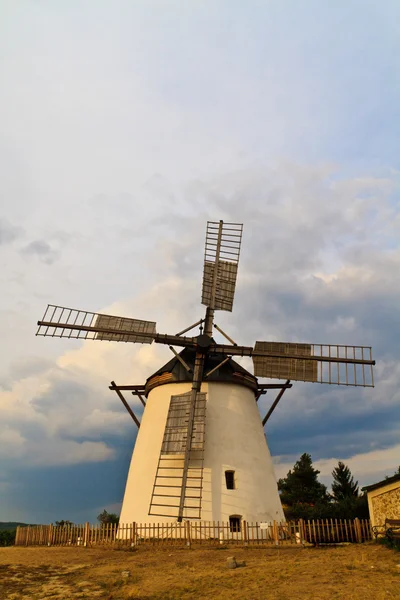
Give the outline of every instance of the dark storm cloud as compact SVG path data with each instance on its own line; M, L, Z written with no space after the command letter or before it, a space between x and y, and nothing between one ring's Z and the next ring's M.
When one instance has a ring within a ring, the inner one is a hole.
M60 381L55 381L46 391L39 395L34 396L31 402L31 404L37 412L48 414L49 412L67 405L73 410L84 404L88 397L89 389L87 385L79 383L75 381L67 380L62 380Z
M396 445L399 441L398 424L400 419L400 410L398 401L383 407L378 401L375 405L363 406L362 400L358 399L358 410L354 412L354 405L357 401L356 392L348 397L346 404L337 405L334 401L328 402L321 398L320 407L311 411L309 405L315 406L313 399L318 399L317 391L308 395L308 401L304 402L301 406L297 405L291 410L291 390L287 391L281 402L286 406L279 406L273 414L266 427L266 431L271 451L274 455L291 455L306 452L312 453L314 460L329 458L333 456L344 459L370 450L383 449ZM339 389L336 395L341 394Z
M22 229L10 223L5 219L0 217L0 246L3 245L8 244L12 242L21 235Z
M36 240L31 242L21 250L22 254L29 256L35 256L39 258L44 263L49 265L53 264L58 257L58 252L51 247L49 243L43 240Z
M88 520L95 523L97 515L106 506L113 503L118 499L122 499L126 477L129 465L129 459L127 454L119 456L118 460L95 464L85 464L70 466L63 466L40 468L17 468L8 474L7 480L10 487L4 491L2 500L6 507L9 502L10 512L21 515L21 519L28 519L32 523L47 523L57 520L68 519L78 523Z

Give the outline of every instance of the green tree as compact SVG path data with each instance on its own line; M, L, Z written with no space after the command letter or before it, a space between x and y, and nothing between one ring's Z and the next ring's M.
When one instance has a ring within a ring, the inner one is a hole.
M55 525L60 527L69 526L73 526L74 524L74 523L68 520L60 520L62 521L57 521L56 520Z
M350 470L343 462L339 461L337 466L332 472L333 479L332 486L332 494L333 498L337 503L348 498L357 498L359 494L358 481L355 482Z
M14 545L15 541L16 534L16 530L1 530L0 533L0 546L10 546Z
M326 486L318 481L319 470L313 468L311 454L304 453L295 464L292 471L291 469L285 478L279 479L278 484L278 488L280 492L282 504L291 507L299 508L299 504L312 506L317 505L326 505L329 501L329 497Z
M119 517L117 514L113 513L109 513L105 510L103 510L103 512L98 515L97 518L98 520L102 525L110 523L117 524L119 523Z

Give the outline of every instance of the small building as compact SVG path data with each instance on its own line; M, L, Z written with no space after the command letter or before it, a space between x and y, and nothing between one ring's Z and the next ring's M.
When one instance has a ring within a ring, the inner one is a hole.
M400 473L375 484L363 487L362 490L367 492L370 517L372 526L379 526L384 525L386 519L400 519Z

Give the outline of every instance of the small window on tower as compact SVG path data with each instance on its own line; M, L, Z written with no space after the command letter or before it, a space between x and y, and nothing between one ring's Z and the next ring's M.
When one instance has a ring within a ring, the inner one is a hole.
M230 531L231 532L236 533L241 531L241 516L239 515L232 515L229 517Z
M226 487L231 490L235 489L235 472L231 470L227 470L229 471L225 471Z

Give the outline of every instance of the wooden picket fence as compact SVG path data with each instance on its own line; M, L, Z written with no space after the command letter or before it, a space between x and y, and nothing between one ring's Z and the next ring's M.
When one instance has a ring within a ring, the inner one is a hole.
M189 546L198 544L217 545L233 544L246 546L251 545L330 544L347 542L360 543L373 539L370 520L345 520L331 519L327 520L274 522L268 523L253 523L242 520L239 531L229 523L223 522L191 521L163 523L143 523L92 525L88 524L67 526L41 525L17 527L15 545L20 546L95 546L99 545L136 546L143 544L164 545L164 544Z

